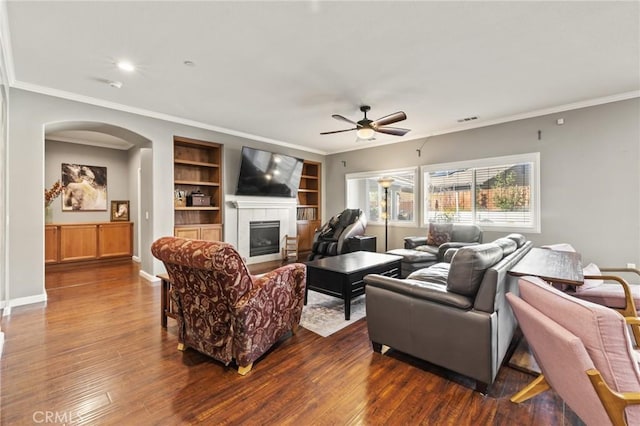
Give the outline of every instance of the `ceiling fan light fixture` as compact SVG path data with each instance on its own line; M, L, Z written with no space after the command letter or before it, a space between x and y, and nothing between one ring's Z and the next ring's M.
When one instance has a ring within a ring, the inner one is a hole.
M358 128L356 132L359 139L371 139L374 135L375 131L371 128L367 127L361 127L363 128Z

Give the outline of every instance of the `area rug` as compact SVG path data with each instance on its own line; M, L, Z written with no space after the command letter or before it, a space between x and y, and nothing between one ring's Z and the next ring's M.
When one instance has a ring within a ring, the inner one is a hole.
M350 320L346 321L344 315L344 300L313 291L309 289L308 296L308 303L303 309L300 325L305 328L323 337L326 337L352 324L365 316L365 295L359 296L351 301L351 309Z

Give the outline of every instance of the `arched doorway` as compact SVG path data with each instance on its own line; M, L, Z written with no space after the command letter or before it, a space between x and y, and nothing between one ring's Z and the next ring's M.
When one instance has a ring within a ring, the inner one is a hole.
M130 221L134 223L134 258L143 264L152 262L148 253L140 248L152 238L152 227L148 217L153 204L152 192L152 141L134 131L108 123L81 121L67 121L46 124L44 129L45 151L45 189L61 177L61 163L86 164L105 167L107 179L106 194L108 200L129 200ZM58 208L53 213L55 222L98 222L110 220L110 210L67 213Z

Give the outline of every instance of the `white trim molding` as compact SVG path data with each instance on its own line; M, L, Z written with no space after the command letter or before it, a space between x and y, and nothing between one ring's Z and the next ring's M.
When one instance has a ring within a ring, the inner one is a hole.
M161 282L160 278L159 278L148 273L142 270L139 271L139 276L146 280L147 281L152 285L157 285Z

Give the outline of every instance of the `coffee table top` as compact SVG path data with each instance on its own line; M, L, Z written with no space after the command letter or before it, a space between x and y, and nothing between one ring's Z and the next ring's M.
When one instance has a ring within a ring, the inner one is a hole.
M402 256L391 255L365 251L358 251L350 253L328 257L308 262L305 263L309 267L327 270L342 273L351 273L360 271L384 264L402 260Z

